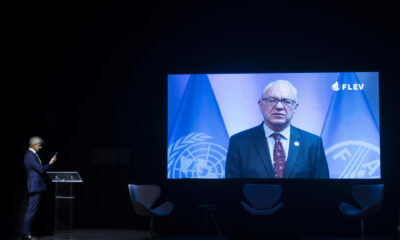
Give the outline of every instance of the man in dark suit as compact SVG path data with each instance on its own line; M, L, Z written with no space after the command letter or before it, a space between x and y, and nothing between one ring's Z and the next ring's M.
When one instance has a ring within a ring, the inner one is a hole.
M295 127L290 124L294 114L298 106L297 97L297 90L291 83L285 80L277 80L266 86L258 103L261 111L264 117L264 121L261 125L233 135L230 139L226 162L226 178L329 178L329 172L322 141L320 137Z
M42 166L42 162L37 153L42 149L43 140L39 137L32 137L29 141L29 148L26 153L24 158L24 162L27 173L28 206L25 216L24 223L23 235L22 239L32 239L31 228L32 222L37 212L40 200L41 195L46 189L46 185L44 177L48 169L54 164L56 160L56 156L53 157L48 164Z

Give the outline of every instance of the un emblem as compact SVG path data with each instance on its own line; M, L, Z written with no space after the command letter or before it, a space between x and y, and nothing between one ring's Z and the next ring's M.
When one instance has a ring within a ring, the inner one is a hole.
M168 178L199 178L216 179L225 177L225 170L227 149L211 141L213 138L203 133L192 133L182 137L177 141L169 146L168 151Z
M330 174L330 178L348 179L359 178L369 179L370 178L380 178L380 150L378 147L367 142L354 140L352 141L347 141L341 142L332 146L326 150L326 155L329 167Z

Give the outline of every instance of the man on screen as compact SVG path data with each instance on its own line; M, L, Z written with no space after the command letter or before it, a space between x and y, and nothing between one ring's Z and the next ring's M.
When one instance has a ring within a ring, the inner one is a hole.
M322 139L318 136L292 126L290 123L298 106L297 95L297 90L289 81L283 80L277 80L267 85L264 90L261 99L257 102L264 117L264 121L258 126L236 134L231 136L226 161L226 178L329 178L329 174L327 162L323 146Z

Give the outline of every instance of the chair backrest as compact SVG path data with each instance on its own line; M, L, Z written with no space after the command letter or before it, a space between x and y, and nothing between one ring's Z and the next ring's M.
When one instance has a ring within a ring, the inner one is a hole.
M352 189L352 195L355 200L362 208L366 208L372 205L377 204L381 204L383 200L384 184L378 184L374 185L355 185Z
M281 196L282 192L282 188L280 185L272 184L245 184L243 187L243 192L245 197L249 202L252 206L253 208L260 209L269 209L278 201Z
M128 186L131 202L135 207L136 203L140 203L149 208L150 208L159 197L161 193L161 190L159 186L155 185L142 185L128 184Z

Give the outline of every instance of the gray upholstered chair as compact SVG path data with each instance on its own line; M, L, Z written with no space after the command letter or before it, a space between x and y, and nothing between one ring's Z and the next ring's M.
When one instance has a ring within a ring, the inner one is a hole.
M378 215L383 200L384 184L377 184L375 185L356 185L352 188L351 192L354 199L360 206L362 208L355 207L347 203L343 202L339 205L340 212L346 216L351 217L361 217L361 233L364 238L365 234L364 218L368 216L374 216Z
M243 187L243 192L246 199L249 203L248 204L242 200L241 204L245 211L253 215L271 215L275 213L283 206L282 202L276 204L280 198L282 193L282 188L280 185L272 184L245 184Z
M172 212L173 208L173 204L169 201L162 204L154 208L153 205L158 198L160 197L161 191L160 187L156 185L140 185L128 184L129 193L132 204L137 215L150 217L150 236L153 237L153 222L155 216L167 216Z

